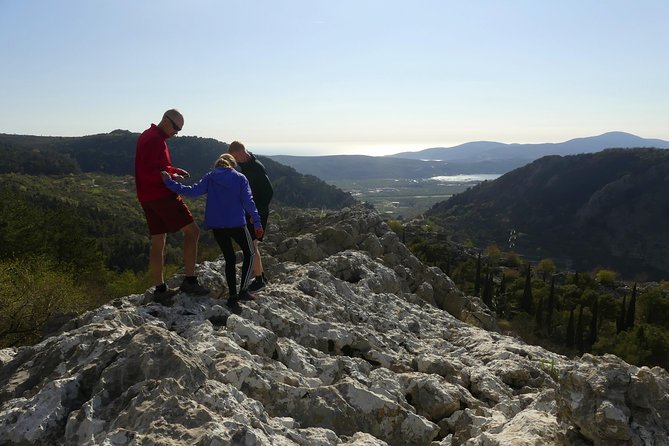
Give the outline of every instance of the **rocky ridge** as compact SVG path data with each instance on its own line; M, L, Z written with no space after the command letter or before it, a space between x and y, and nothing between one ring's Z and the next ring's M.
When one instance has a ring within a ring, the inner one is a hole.
M569 359L498 333L491 314L477 298L463 295L439 269L426 267L411 254L375 211L360 206L334 213L311 214L306 212L283 219L275 217L263 246L265 267L272 281L256 301L245 304L240 314L232 314L217 296L224 297L223 260L197 265L203 282L213 290L212 296L198 297L178 294L170 307L147 301L145 295L129 295L75 318L35 346L0 350L0 444L163 445L473 445L669 445L669 374L662 368L634 367L611 355Z

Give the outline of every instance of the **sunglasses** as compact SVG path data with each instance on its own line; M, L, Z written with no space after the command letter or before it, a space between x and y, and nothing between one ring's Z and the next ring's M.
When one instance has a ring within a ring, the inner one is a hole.
M174 130L177 132L181 131L181 127L178 126L169 116L165 116L170 122Z

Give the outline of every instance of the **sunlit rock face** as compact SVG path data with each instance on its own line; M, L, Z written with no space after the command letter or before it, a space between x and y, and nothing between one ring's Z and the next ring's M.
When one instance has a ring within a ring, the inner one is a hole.
M52 336L33 346L0 350L0 444L147 445L471 445L668 445L669 425L669 375L662 369L635 368L612 356L569 359L495 332L494 318L478 299L463 295L440 270L422 265L370 208L358 207L327 215L302 214L272 223L262 249L270 284L235 315L225 306L223 259L198 265L199 278L212 289L212 296L177 295L170 307L151 302L143 295L132 295L112 302L68 322Z

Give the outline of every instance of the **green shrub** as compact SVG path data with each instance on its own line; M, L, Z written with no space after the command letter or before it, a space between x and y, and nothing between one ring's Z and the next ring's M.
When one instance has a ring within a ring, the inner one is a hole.
M642 294L639 299L639 308L641 317L646 323L655 325L669 331L669 297L660 289L655 289Z
M603 269L597 271L595 278L598 284L605 285L613 285L618 274L614 271Z
M641 324L628 331L624 331L612 338L600 338L593 347L593 352L597 354L608 353L612 353L620 357L627 362L639 366L659 366L666 369L669 368L669 335L666 330L656 326L648 324Z
M75 283L70 274L60 270L54 262L44 257L30 257L18 260L0 260L0 348L29 344L39 340L43 326L53 315L84 311L90 304L87 294L82 287Z
M504 254L501 260L501 264L508 267L513 268L519 268L522 264L522 260L518 254L512 251L504 253Z
M396 234L401 235L402 235L404 227L403 226L402 222L398 220L390 220L389 219L388 224L391 230L393 230Z
M554 262L550 259L542 259L537 265L535 269L536 273L540 275L545 282L548 277L556 271L556 267Z

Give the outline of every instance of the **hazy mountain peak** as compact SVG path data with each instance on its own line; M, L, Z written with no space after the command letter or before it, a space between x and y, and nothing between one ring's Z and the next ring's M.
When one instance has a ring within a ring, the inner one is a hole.
M613 131L595 136L577 138L559 143L537 143L527 144L519 143L509 144L497 142L483 141L470 142L447 148L430 148L415 152L403 152L387 156L397 158L432 160L440 160L454 162L477 162L495 160L523 159L528 162L547 155L565 155L596 152L609 148L644 147L669 148L669 141L643 138L632 134L620 131Z

